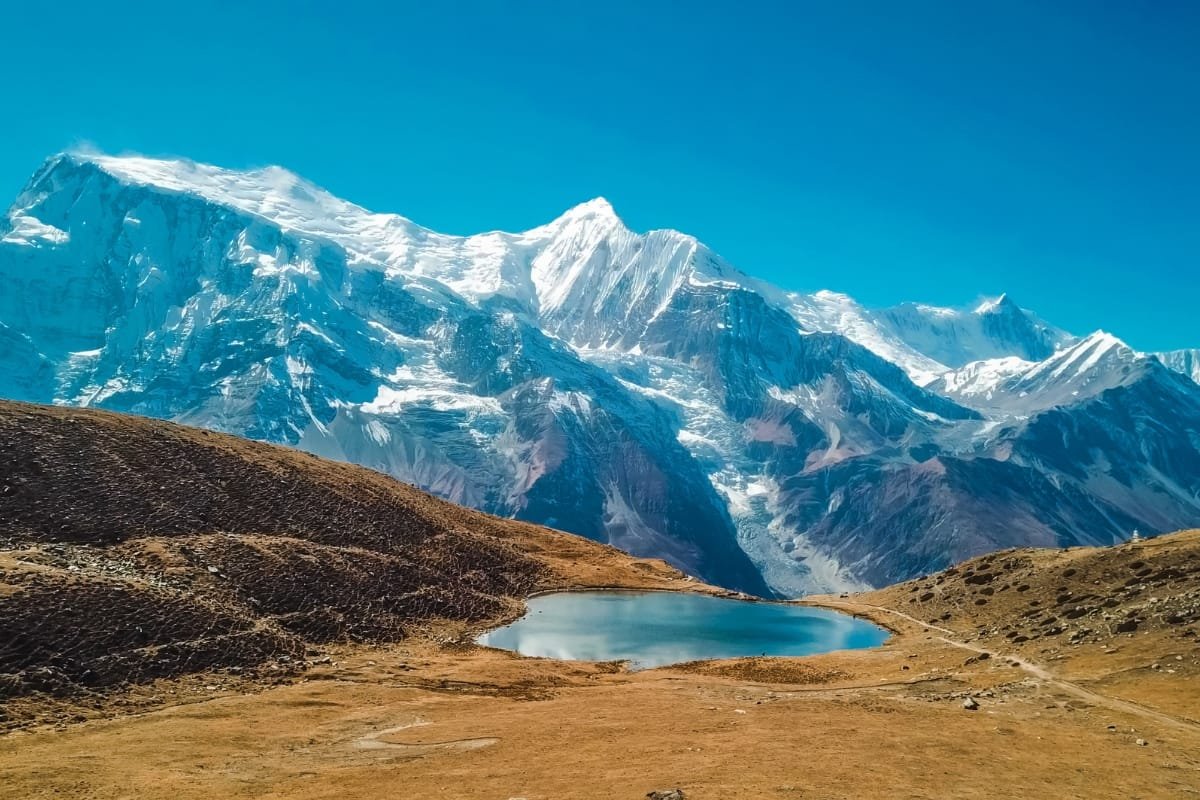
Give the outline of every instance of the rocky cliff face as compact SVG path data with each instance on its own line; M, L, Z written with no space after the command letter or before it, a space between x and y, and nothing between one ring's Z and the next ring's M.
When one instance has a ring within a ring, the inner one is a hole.
M741 273L693 238L674 231L632 233L604 200L591 201L532 231L451 237L346 203L278 168L239 173L187 162L66 155L46 162L0 223L0 394L9 398L102 407L183 421L361 463L468 506L578 532L640 555L657 555L712 582L760 593L852 588L904 578L995 547L1031 543L1098 543L1120 539L1135 525L1159 531L1195 523L1200 388L1103 335L1073 338L1004 298L962 311L916 306L873 312L840 295L787 293Z

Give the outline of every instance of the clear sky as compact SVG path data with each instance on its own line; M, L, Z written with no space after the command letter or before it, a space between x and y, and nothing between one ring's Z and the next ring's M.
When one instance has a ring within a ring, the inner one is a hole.
M48 154L86 142L110 152L181 155L234 168L279 163L360 204L452 233L532 228L591 196L605 195L633 229L672 227L697 235L745 271L794 289L839 289L872 306L911 300L959 306L1003 291L1056 324L1081 333L1103 326L1141 350L1200 345L1200 2L1086 0L731 2L360 2L64 2L9 4L0 23L0 203L6 203Z

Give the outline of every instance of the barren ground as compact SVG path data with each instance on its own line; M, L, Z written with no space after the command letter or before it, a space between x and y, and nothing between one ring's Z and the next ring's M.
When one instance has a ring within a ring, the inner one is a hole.
M192 507L193 522L165 537L146 529L99 547L57 543L42 525L55 518L50 505L0 557L0 608L14 608L30 587L51 587L70 599L79 579L164 603L181 595L303 648L294 662L241 663L215 655L209 667L194 661L128 685L92 687L85 680L39 689L23 672L0 709L12 730L0 737L0 798L524 798L531 800L642 798L651 790L679 787L694 798L1186 798L1200 795L1200 531L1102 550L1012 551L977 559L941 574L860 596L812 598L808 601L872 618L895 632L883 647L798 659L750 658L628 673L621 666L529 659L469 644L475 630L510 617L530 591L608 586L706 590L657 562L638 560L581 540L456 510L379 484L367 498L355 495L343 518L353 522L360 503L397 502L408 523L391 533L366 527L355 535L375 536L371 558L402 559L406 551L387 537L414 537L448 575L466 575L476 589L445 598L455 618L421 618L413 606L375 641L341 626L327 641L313 641L311 626L290 624L313 608L268 613L246 605L242 564L308 563L309 547L342 548L308 511L296 517L283 539L260 528L222 550L205 537L205 506ZM510 576L499 584L453 558L476 534ZM308 476L338 501L338 482L361 472L317 462ZM367 593L340 607L349 621L373 607ZM101 606L86 605L88 623L108 625ZM9 648L8 657L29 662L41 650ZM253 449L254 459L285 458L277 452ZM224 555L214 574L203 565ZM351 569L346 586L365 577ZM184 550L179 537L198 537Z
M654 789L681 786L690 798L997 798L1178 798L1200 795L1200 728L1195 715L1200 653L1192 637L1168 638L1156 630L1073 648L1059 660L1038 663L1026 649L991 647L942 626L929 627L887 600L909 594L903 586L861 597L816 599L818 603L873 617L897 633L883 648L798 659L749 659L627 673L618 666L527 659L470 645L411 641L379 648L343 647L289 685L248 692L213 675L205 687L165 681L138 690L157 693L167 705L140 715L19 731L0 739L0 785L9 797L272 797L639 798ZM1193 564L1199 533L1099 553L1136 556L1169 545ZM1094 560L1096 551L1077 550L1033 557ZM978 711L963 709L967 695L979 702Z

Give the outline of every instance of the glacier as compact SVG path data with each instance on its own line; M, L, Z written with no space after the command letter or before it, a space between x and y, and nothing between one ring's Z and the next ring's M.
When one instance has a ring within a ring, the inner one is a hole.
M869 587L930 572L962 558L1007 546L1097 544L1200 522L1200 390L1194 354L1140 354L1103 331L1077 337L1046 323L1005 296L956 310L916 304L870 310L843 294L789 292L741 272L695 238L674 230L632 232L603 198L587 202L530 231L451 236L349 203L279 167L239 172L187 161L68 153L52 157L35 173L0 223L0 395L12 399L101 407L177 420L360 463L463 504L580 533L640 555L660 557L706 580L751 593L785 595Z

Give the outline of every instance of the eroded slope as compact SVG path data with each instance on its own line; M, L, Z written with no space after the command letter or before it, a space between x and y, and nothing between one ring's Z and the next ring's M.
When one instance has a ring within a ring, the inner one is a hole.
M658 562L640 562L602 545L538 526L506 521L448 504L375 472L282 448L158 421L108 413L0 402L0 643L0 699L40 692L64 696L216 668L294 670L323 642L392 642L450 620L474 624L514 616L529 592L566 585L652 585L681 577Z

